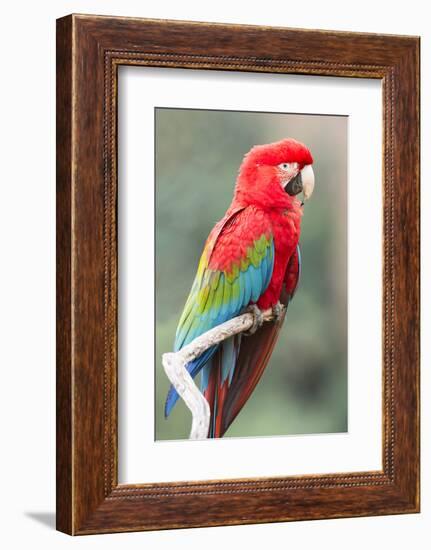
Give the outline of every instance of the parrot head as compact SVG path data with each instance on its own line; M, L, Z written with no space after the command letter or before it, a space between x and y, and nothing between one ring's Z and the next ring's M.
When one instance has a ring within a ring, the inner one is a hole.
M241 202L247 204L254 204L269 207L289 207L299 193L303 194L302 204L311 197L314 187L314 173L312 167L313 160L310 152L305 145L291 138L287 138L274 143L254 146L245 156L240 168L235 190L235 197Z

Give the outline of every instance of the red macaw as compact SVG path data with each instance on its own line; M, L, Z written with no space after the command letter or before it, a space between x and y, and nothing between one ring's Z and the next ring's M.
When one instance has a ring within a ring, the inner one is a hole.
M222 437L253 391L267 365L285 317L285 308L280 308L280 303L287 305L293 296L299 280L301 265L299 246L300 227L304 201L310 197L314 187L313 160L310 152L304 144L289 138L271 144L254 146L245 156L239 170L232 202L225 215L215 226L207 239L198 267L196 276L177 328L174 347L177 351L208 330L238 315L252 307L256 314L256 322L250 334L230 337L221 344L210 348L186 367L193 378L202 370L201 389L210 406L211 416L209 437ZM165 403L165 417L169 415L178 398L176 390L171 386ZM260 313L269 308L274 308L276 320L262 324ZM295 196L303 192L303 202Z

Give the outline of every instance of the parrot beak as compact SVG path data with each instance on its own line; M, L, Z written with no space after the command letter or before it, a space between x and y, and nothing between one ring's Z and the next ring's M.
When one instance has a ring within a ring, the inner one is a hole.
M285 186L285 190L290 196L294 196L302 192L303 190L303 185L301 172L298 172L296 176L291 179Z
M302 192L303 194L303 199L302 204L311 197L314 187L314 173L311 165L306 165L298 174L289 181L285 187L285 191L291 196L295 196Z
M300 171L302 181L302 185L303 199L302 204L311 197L314 189L315 180L314 173L313 169L311 165L307 165Z

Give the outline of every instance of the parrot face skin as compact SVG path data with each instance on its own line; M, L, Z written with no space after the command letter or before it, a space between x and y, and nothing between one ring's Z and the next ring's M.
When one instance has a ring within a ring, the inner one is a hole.
M177 328L174 346L175 352L208 330L242 313L253 303L262 310L276 306L280 302L287 306L294 294L299 280L301 265L299 246L300 229L304 203L312 194L314 188L313 159L307 147L294 139L288 138L275 143L255 146L245 156L239 170L232 202L225 215L213 228L205 244L192 287ZM222 437L255 388L269 360L285 317L285 311L273 321L264 323L254 334L233 336L206 351L198 358L187 365L187 370L193 378L202 370L201 389L210 406L211 416L209 437ZM165 403L165 417L169 415L178 398L176 390L171 386ZM296 197L302 193L302 202Z

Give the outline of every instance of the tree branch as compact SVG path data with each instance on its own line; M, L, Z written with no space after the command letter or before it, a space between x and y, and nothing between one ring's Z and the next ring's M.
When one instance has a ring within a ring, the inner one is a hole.
M186 369L186 365L197 358L208 349L234 335L249 331L255 322L255 315L251 312L247 312L228 321L210 330L198 337L176 353L166 353L162 355L162 363L167 376L178 393L192 413L192 425L189 440L207 439L211 414L209 405L205 398ZM272 309L268 309L262 312L263 322L275 319Z

